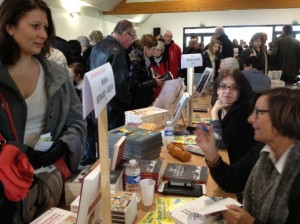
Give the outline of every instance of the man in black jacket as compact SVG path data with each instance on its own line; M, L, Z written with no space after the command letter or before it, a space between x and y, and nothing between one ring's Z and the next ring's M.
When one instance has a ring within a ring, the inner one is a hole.
M282 35L276 39L274 48L271 54L271 65L274 70L282 70L281 80L285 81L287 85L288 84L292 84L298 81L297 75L299 74L300 64L300 43L297 39L292 36L293 28L291 25L285 25L282 29Z
M217 39L221 42L222 46L221 51L223 55L223 58L232 57L233 57L233 45L231 41L230 41L228 37L225 33L224 28L221 26L219 26L215 28L215 35L214 33L213 38Z
M108 62L111 64L114 75L115 86L116 94L111 101L107 104L108 116L108 129L110 130L118 127L124 125L125 121L125 116L124 112L128 110L131 100L129 89L129 70L127 62L126 53L125 49L129 47L136 38L136 31L132 23L126 20L123 20L118 22L112 34L107 36L106 38L95 45L92 50L90 57L90 69L96 68Z

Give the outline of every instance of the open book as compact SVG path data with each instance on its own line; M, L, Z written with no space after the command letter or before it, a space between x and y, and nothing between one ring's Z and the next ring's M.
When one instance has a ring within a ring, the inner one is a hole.
M233 204L238 206L242 206L239 202L231 198L226 198L222 200L216 202L210 198L206 196L202 196L197 199L192 201L191 202L184 205L176 208L168 212L168 216L177 223L180 224L186 224L188 223L188 219L191 215L195 214L197 215L192 218L198 218L197 220L199 224L206 223L215 219L215 216L211 215L211 214L227 210L226 204L227 205Z

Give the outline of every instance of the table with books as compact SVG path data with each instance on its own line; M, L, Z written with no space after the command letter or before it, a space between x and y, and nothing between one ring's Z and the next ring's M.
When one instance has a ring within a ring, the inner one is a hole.
M174 199L178 196L175 195L165 195L161 193L156 192L154 195L154 199L151 207L146 207L141 203L139 204L138 209L137 217L134 223L145 223L149 222L144 219L149 216L150 221L152 214L155 218L156 212L156 207L161 205L157 205L157 199L169 198L170 199L169 203L172 203L172 199ZM193 153L191 158L188 162L184 162L184 163L170 155L170 154L166 148L162 147L160 154L159 160L162 160L162 170L164 170L168 163L187 164L191 165L206 166L204 159L204 157ZM193 103L194 107L201 108L207 108L207 112L195 113L193 115L193 120L198 120L204 122L210 118L210 112L211 108L210 99L211 98L209 94L204 94L206 95L202 95L201 99L197 98L193 98ZM217 197L228 198L226 197L236 198L235 194L226 192L219 187L215 182L208 172L208 175L206 185L206 196L211 197ZM225 150L220 150L219 152L225 162L229 162L227 151ZM191 197L185 197L188 202ZM179 195L178 198L184 197Z
M186 197L178 195L167 195L164 187L164 193L159 193L156 186L152 207L145 207L141 202L137 204L135 197L124 192L125 188L125 179L124 170L128 164L128 160L132 158L137 159L141 170L141 179L149 178L154 179L157 183L161 180L167 180L171 177L187 181L193 180L196 184L205 184L202 188L203 194L209 197L214 197L218 199L230 197L235 199L235 194L228 193L219 188L210 175L200 148L197 152L193 152L190 160L186 162L182 162L171 155L167 149L162 144L163 140L160 130L145 129L126 125L108 132L109 141L109 151L111 160L110 175L111 205L112 223L133 223L174 223L166 214L168 210L174 210L180 205L188 204L200 197ZM90 193L92 189L98 189L99 179L93 174L99 164L98 160L93 166L85 169L77 176L69 180L65 184L65 206L62 208L70 207L71 211L82 215L87 220L89 217L100 217L98 212L96 216L91 212L96 210L87 210L87 204L94 204L94 200L99 200L97 204L101 204L99 196L100 192L96 191L94 197L86 197ZM210 95L205 95L200 98L193 98L193 103L194 107L208 109L204 112L195 112L193 115L193 123L209 121L210 115ZM79 204L78 194L85 195L85 198L94 199L82 206L81 199ZM182 140L187 150L187 144L194 145L195 139L183 137ZM228 155L226 150L220 150L219 152L225 162L228 162ZM95 183L91 184L87 181L92 178ZM180 119L178 128L183 127ZM83 191L84 185L90 189ZM195 187L192 192L197 192ZM82 212L83 207L86 211ZM99 169L96 174L99 175ZM197 186L199 188L201 193L201 187ZM180 175L174 174L179 172ZM208 197L207 200L212 200ZM158 222L152 220L159 220Z
M224 197L222 198L230 197L235 198L235 194L226 192L221 189L215 182L209 174L208 177L206 185L206 195L209 197ZM151 207L146 207L142 205L142 203L139 204L138 209L137 218L135 222L133 223L139 223L147 214L147 213L151 211L154 212L156 211L156 198L159 197L171 197L173 198L177 196L175 195L166 195L159 193L155 193L153 204ZM166 167L167 163L181 163L181 162L170 155L166 149L162 148L161 152L160 157L159 159L163 160L163 169ZM196 155L192 155L191 160L187 162L183 163L186 164L195 165L206 166L205 162L203 157ZM226 150L220 150L219 152L222 157L224 161L228 162L228 155ZM177 197L181 197L183 196L179 196Z

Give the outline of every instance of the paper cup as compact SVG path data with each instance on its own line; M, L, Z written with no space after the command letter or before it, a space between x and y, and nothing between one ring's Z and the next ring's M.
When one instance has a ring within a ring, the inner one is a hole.
M157 183L152 179L142 179L140 182L141 192L142 202L144 206L151 206L153 202L154 192L155 183Z

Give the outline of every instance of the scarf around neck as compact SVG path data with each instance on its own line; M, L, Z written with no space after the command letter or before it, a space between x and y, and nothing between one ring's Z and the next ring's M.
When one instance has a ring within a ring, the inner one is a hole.
M154 55L154 60L158 67L160 67L160 62L162 59L162 55L159 57L155 57Z
M253 217L264 223L274 223L278 224L285 223L289 214L288 203L290 193L296 178L300 172L300 167L299 163L300 159L300 142L298 140L292 148L287 157L282 173L280 175L270 160L268 152L262 152L259 159L253 168L249 177L245 188L244 207Z

